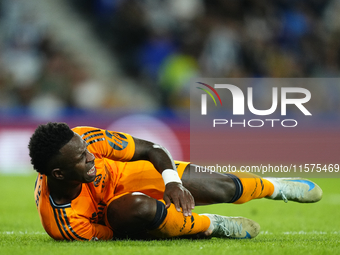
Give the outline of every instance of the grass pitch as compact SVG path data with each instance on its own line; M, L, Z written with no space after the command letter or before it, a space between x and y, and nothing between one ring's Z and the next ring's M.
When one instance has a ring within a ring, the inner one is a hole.
M230 216L242 216L250 218L258 222L261 226L261 233L253 240L230 240L213 238L209 240L177 240L155 241L138 241L76 242L58 242L51 239L44 231L41 225L34 201L33 194L35 176L10 176L0 175L1 180L0 193L0 255L15 254L92 254L143 254L147 255L152 254L215 254L249 254L253 253L264 254L340 254L340 179L314 179L324 191L323 199L315 204L300 204L292 202L274 201L263 199L240 205L224 204L200 207L196 207L195 212L200 213L215 213Z

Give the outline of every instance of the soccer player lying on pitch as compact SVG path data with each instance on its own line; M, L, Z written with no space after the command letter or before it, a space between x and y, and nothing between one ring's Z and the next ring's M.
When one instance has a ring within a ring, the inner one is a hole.
M204 205L218 203L230 203L241 204L253 199L262 198L290 200L304 203L320 201L323 193L319 186L309 180L293 179L264 178L248 173L236 173L224 175L213 172L214 178L205 178L207 173L195 173L195 166L187 162L173 161L168 151L160 146L131 136L125 133L115 132L89 127L77 127L71 130L65 123L48 123L37 128L31 138L29 144L30 157L34 168L39 172L35 186L35 200L42 224L47 233L56 240L109 240L115 238L167 238L184 236L199 237L252 238L258 235L261 226L252 220L240 217L229 217L212 214L198 214L191 211L195 205Z

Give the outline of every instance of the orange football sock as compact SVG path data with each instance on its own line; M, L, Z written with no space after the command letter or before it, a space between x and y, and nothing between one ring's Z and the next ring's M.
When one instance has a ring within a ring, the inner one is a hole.
M152 235L161 238L165 238L181 236L186 235L191 235L206 231L210 225L210 220L207 216L203 215L199 215L196 213L192 213L192 216L185 217L182 212L178 212L173 204L167 209L167 214L164 220L156 229L149 231ZM159 200L161 201L165 204L164 200Z
M243 189L242 194L235 202L232 203L237 204L241 204L249 201L253 199L261 198L269 196L273 194L274 190L274 186L271 182L256 175L251 173L237 172L235 172L231 174L235 176L241 181Z

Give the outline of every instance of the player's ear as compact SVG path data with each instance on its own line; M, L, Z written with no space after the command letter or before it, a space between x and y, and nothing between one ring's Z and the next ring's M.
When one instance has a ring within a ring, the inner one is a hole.
M64 178L64 176L62 172L59 168L56 168L52 170L51 173L52 177L56 178L54 179L63 180Z

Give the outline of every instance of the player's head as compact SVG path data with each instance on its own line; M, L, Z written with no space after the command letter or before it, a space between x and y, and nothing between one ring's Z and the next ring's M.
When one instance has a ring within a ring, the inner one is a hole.
M49 164L52 159L59 154L60 154L59 150L73 138L74 132L70 129L68 125L64 123L51 123L51 122L44 125L40 125L35 131L31 137L28 146L29 150L29 154L31 158L31 162L33 166L36 171L42 174L49 175L51 171L49 168Z
M94 156L87 149L86 143L79 135L75 133L64 123L49 123L45 125L41 125L36 129L29 142L29 153L31 158L31 162L35 170L42 174L53 177L56 179L68 181L89 182L94 180L96 172L94 168Z

